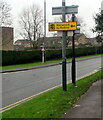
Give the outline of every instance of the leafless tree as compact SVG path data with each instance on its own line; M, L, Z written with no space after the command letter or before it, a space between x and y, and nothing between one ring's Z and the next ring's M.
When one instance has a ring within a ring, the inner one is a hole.
M0 0L0 26L4 26L7 27L12 25L11 11L11 8L9 4L2 0Z
M33 4L34 5L32 5L27 8L23 9L22 13L21 11L19 22L21 29L22 33L21 31L20 34L24 39L30 40L30 41L34 48L36 46L37 42L37 41L40 37L42 33L42 24L43 22L42 13L39 7L38 6Z

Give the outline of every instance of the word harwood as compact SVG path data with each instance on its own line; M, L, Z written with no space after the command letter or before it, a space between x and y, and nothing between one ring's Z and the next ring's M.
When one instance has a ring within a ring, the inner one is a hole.
M49 31L63 31L76 30L77 28L77 23L75 22L63 22L65 23L62 22L60 23L49 23Z

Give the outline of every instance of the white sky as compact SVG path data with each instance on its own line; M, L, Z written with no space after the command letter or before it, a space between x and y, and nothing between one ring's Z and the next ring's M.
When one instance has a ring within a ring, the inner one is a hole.
M93 17L95 14L99 12L99 8L101 8L101 3L103 0L65 0L66 2L66 6L74 5L78 5L79 6L78 11L79 9L78 16L82 17L85 24L86 22L86 26L87 25L85 29L86 29L86 33L88 34L88 37L93 37L96 35L92 33L90 29L92 29L95 24ZM14 27L15 31L17 31L18 23L18 17L23 8L34 3L35 4L39 5L43 11L44 3L43 5L44 1L45 0L4 0L6 1L11 5L12 9L12 13L14 21ZM46 0L47 6L47 23L52 21L54 19L52 18L57 16L53 16L52 15L52 7L55 7L62 6L62 0ZM48 30L47 29L47 34L49 34Z

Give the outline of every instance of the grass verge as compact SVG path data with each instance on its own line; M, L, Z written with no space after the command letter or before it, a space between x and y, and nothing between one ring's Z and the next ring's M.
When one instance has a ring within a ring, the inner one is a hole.
M65 93L62 89L62 87L57 88L45 93L38 96L29 101L25 102L21 104L16 107L4 112L3 111L2 117L5 118L58 118L63 114L70 108L72 107L75 102L79 99L80 99L80 96L84 94L89 88L92 84L98 80L99 80L103 79L103 70L97 72L96 73L86 77L77 81L77 87L73 87L71 83L67 85L67 89L68 89Z
M22 68L35 66L47 64L56 63L63 61L61 60L53 60L49 61L44 62L46 63L38 62L25 64L14 65L4 66L0 67L0 70L7 70L11 69ZM94 55L86 56L78 57L75 59L81 59L95 56L101 55L103 54L99 54L98 55ZM72 59L67 59L67 61L70 61Z

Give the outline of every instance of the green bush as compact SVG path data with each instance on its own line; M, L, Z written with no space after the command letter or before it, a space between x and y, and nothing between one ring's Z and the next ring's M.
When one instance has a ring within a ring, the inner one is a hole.
M47 60L60 59L62 56L62 50L48 50L45 52L46 60Z
M2 51L2 64L3 66L6 65L20 64L34 62L42 60L41 59L41 52L39 51Z
M41 61L41 52L40 50L37 50L33 51L0 51L0 52L2 55L2 64L3 66L8 65L21 64L25 63L29 63L34 62ZM77 57L81 56L85 56L90 55L103 53L103 47L85 47L81 48L76 48L75 51L75 56ZM45 56L46 60L48 60L61 59L62 57L62 51L61 49L55 50L55 49L53 50L46 50L45 52ZM72 49L66 49L66 56L67 58L71 58L72 56Z

